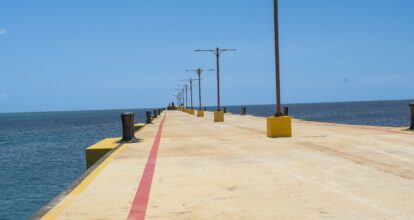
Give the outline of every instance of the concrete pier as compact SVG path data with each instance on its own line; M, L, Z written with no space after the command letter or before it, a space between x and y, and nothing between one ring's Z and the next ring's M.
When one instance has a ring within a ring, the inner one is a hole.
M222 123L213 123L213 112L205 112L205 117L198 117L178 111L169 111L154 120L152 124L148 124L136 134L143 140L138 143L127 143L116 148L89 173L80 183L46 207L38 214L45 219L263 219L367 219L414 219L414 135L412 131L395 128L344 125L296 120L292 123L294 134L292 138L266 138L266 118L226 114L226 120Z

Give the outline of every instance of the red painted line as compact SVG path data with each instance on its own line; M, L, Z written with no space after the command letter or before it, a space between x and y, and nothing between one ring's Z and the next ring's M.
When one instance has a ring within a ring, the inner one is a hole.
M143 173L136 193L132 203L130 211L129 210L128 220L141 220L145 219L145 215L146 211L153 179L156 163L157 156L162 134L163 126L166 116L165 114L159 126L158 131L156 135Z

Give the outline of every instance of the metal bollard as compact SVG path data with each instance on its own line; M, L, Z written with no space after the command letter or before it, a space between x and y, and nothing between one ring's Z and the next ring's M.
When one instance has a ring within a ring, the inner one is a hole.
M152 122L152 118L150 117L152 116L151 113L152 115L151 111L146 111L146 123L148 124Z
M413 130L414 130L414 103L410 103L409 105L411 116L411 124L410 129Z
M161 114L161 110L159 109L157 109L157 114L160 115Z
M157 118L157 114L158 116L157 111L157 110L153 110L153 118Z
M247 109L246 107L241 107L241 115L246 115Z
M289 110L287 106L284 106L283 109L284 112L283 115L288 116L289 114Z
M130 112L126 112L121 115L122 125L122 132L123 134L121 142L128 142L133 143L138 141L138 140L134 135L134 114Z
M227 108L225 107L223 107L223 112L226 113L227 113Z

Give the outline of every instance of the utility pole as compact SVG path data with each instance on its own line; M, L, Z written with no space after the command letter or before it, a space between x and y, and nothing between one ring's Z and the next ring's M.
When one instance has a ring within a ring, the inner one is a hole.
M236 49L220 49L218 46L216 49L204 50L197 49L193 51L196 52L211 52L215 54L216 58L216 63L217 81L217 111L218 111L222 110L220 108L220 56L223 52L230 51L236 51Z
M199 99L199 110L202 110L201 93L201 76L202 72L207 71L214 71L214 69L202 70L204 69L198 68L194 70L186 70L186 72L196 72L198 76L198 81L199 93L198 91Z
M279 47L279 37L278 8L278 0L274 0L274 22L275 42L275 55L276 75L276 111L275 116L282 116L281 107L281 97L280 90L281 92L280 85L280 66Z
M182 99L182 89L181 88L177 88L176 91L179 91L177 95L177 102L178 100L177 105L180 106L181 106L182 102L181 103Z
M184 89L182 86L181 91L181 97L182 99L181 104L184 109L185 105L185 96Z
M176 94L172 96L176 97L176 102L177 100L176 105L179 105L179 93Z
M195 79L189 78L191 79L181 80L182 81L188 81L190 84L189 83L190 87L190 104L191 104L190 108L193 109L194 109L193 104L193 91L192 93L193 89L193 84L192 84Z
M188 85L186 84L182 86L186 87L185 88L185 108L188 108Z
M198 79L199 89L199 110L202 110L201 95L201 72L202 72L200 68L198 69L197 70Z
M274 35L275 45L275 68L276 72L275 76L276 80L276 111L274 117L267 117L267 137L273 138L284 137L292 137L292 122L291 117L282 113L281 108L281 100L280 77L280 65L279 42L279 33L278 4L278 0L274 0L274 29L275 37Z
M190 93L191 105L191 109L195 109L193 107L193 101L192 86L192 79L190 78L189 82L190 80Z

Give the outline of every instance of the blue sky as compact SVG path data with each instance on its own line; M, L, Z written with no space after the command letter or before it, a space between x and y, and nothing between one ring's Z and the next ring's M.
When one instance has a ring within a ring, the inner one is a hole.
M199 67L216 68L213 54L199 54L192 51L197 48L206 49L218 47L236 48L238 52L222 54L222 101L223 105L238 104L274 104L274 74L273 9L271 0L180 0L90 1L2 0L0 4L0 112L133 108L161 106L174 100L173 94L180 79L197 76L183 70ZM414 71L414 1L410 0L280 0L280 16L282 99L284 103L401 99L413 99ZM203 98L206 105L216 105L215 73L206 73L203 78Z

